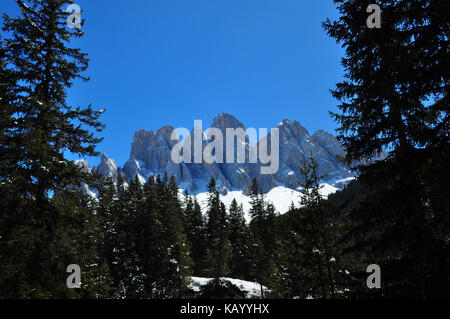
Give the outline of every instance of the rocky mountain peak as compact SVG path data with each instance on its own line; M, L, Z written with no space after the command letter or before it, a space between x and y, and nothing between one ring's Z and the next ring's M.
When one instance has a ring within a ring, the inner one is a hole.
M100 164L92 169L94 172L102 175L107 178L112 178L114 182L115 181L117 180L118 174L118 168L116 163L114 159L110 159L106 153L103 153L100 160Z
M302 139L306 137L310 137L309 133L301 124L301 123L295 120L291 120L285 119L277 126L280 132L280 138L286 138L284 139L292 138L298 140L298 139Z
M345 153L344 149L342 145L337 139L336 137L329 133L323 130L317 130L312 136L313 141L319 145L333 154L339 155L343 155Z
M220 128L218 129L235 128L245 128L243 124L234 116L228 113L222 112L217 116L213 119L211 127Z
M312 136L313 137L318 137L322 136L332 138L336 138L333 135L321 129L317 130Z
M156 135L159 136L163 137L167 142L171 143L171 136L174 129L174 127L169 125L167 126L161 127L161 128L157 130Z

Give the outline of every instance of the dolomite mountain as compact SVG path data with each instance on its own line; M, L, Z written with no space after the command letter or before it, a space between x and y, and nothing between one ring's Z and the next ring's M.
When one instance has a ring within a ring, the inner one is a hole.
M128 179L138 177L142 182L147 180L150 175L163 175L165 171L169 176L173 174L178 179L181 189L187 189L194 194L204 192L211 177L215 178L220 191L224 195L230 191L246 191L252 179L256 177L264 192L268 192L273 188L281 186L294 190L298 187L297 183L300 179L298 166L302 157L312 155L319 163L319 174L328 176L321 181L339 188L354 176L347 167L337 159L337 155L344 155L344 149L338 140L332 135L324 131L320 130L311 135L298 121L284 120L276 126L279 130L279 170L273 175L260 175L261 165L267 166L267 164L255 163L250 163L248 155L251 148L259 147L263 143L270 143L270 138L261 138L258 145L251 145L247 138L245 142L246 156L245 163L236 163L236 142L234 146L235 161L233 164L223 163L201 164L191 163L174 163L171 158L171 150L179 141L170 139L174 128L170 126L165 126L156 131L139 130L134 135L129 159L122 168L118 168L114 160L103 154L99 165L92 168L92 171L115 179L122 170ZM226 128L245 128L243 124L231 114L223 113L214 118L210 126L220 129L225 137ZM203 135L203 147L209 142ZM223 151L225 160L226 146L224 142ZM83 162L83 166L88 164Z

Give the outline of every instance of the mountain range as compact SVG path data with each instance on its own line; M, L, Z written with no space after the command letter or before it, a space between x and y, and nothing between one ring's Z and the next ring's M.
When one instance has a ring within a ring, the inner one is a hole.
M244 163L192 163L173 163L171 156L172 148L181 141L172 139L173 126L165 126L155 131L140 130L135 132L131 146L130 157L122 167L118 167L115 161L106 154L102 154L99 165L90 168L86 160L77 160L78 164L85 169L116 180L118 175L123 173L128 180L137 176L142 183L146 181L150 175L164 174L173 175L177 178L181 190L188 189L191 194L197 194L201 197L210 179L214 177L221 194L226 197L228 193L237 195L239 192L244 197L252 180L255 177L265 194L284 192L288 198L298 196L298 182L301 178L299 168L302 158L312 156L318 161L318 174L327 176L321 181L325 186L324 196L342 187L348 182L354 178L354 173L337 158L345 154L345 150L339 141L331 134L322 130L317 131L311 135L298 121L285 119L276 126L279 134L279 170L273 174L264 175L260 174L261 162L251 163L247 155ZM236 117L227 113L221 113L213 119L210 127L219 129L224 135L227 128L246 128ZM268 139L263 137L253 146L247 137L243 143L247 154L251 148L258 148L263 143L267 143ZM202 147L204 148L208 141L203 134ZM226 146L224 141L223 149L226 154ZM234 143L234 154L236 154L236 143ZM96 193L86 188L86 192ZM283 203L283 207L291 203Z
M261 163L250 163L247 156L244 163L185 163L175 164L171 158L171 150L179 141L170 139L174 129L171 125L163 127L156 131L151 131L140 130L135 133L131 147L130 158L122 168L127 178L133 178L137 175L139 179L146 180L150 175L165 174L174 175L180 183L180 187L193 193L204 192L211 177L215 178L220 191L224 194L232 190L246 190L253 178L257 179L264 192L269 192L273 187L282 186L292 189L296 189L300 178L298 166L302 158L312 155L319 163L319 174L327 176L322 181L332 185L339 186L340 182L355 175L342 163L338 160L337 155L344 155L344 150L340 142L330 133L320 130L311 135L298 121L284 120L275 127L279 129L279 169L274 175L260 175ZM226 128L241 128L245 130L244 125L232 115L227 113L221 113L213 119L211 127L220 129L225 134ZM102 157L101 163L96 169L101 173L111 176L118 173L107 170L110 167L115 168L107 159ZM251 145L248 138L244 149L248 150L259 145ZM223 148L225 154L226 148L225 142Z

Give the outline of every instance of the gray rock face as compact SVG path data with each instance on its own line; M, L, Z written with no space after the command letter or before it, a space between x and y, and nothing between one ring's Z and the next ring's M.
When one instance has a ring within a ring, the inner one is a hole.
M275 185L283 185L293 189L298 188L298 182L301 178L299 170L299 166L302 160L311 157L311 156L317 160L319 165L318 172L322 176L326 175L322 180L331 184L338 180L353 176L349 169L337 159L336 155L342 155L344 151L342 146L338 140L330 134L320 130L311 136L307 130L297 121L283 120L277 127L279 130L279 142L280 166L278 172L273 175ZM264 139L260 143L264 143Z
M142 180L147 180L150 175L164 174L173 175L178 179L181 188L188 188L192 193L204 191L211 177L215 178L221 192L225 193L229 190L246 190L253 178L257 178L265 193L275 186L282 185L295 189L300 178L298 166L304 156L312 155L319 163L319 174L328 174L323 181L332 184L338 180L354 176L347 167L337 159L335 155L344 155L344 149L338 140L330 134L321 130L316 132L312 136L298 121L284 120L277 126L279 130L279 170L273 175L260 175L261 163L249 163L249 152L252 147L261 147L262 143L267 143L270 147L270 138L264 138L255 146L251 146L247 137L243 144L246 156L244 163L237 163L237 143L234 143L234 163L225 163L226 155L226 148L225 137L227 128L241 128L245 130L245 126L231 114L223 113L214 118L211 126L220 130L224 138L223 149L223 163L194 163L193 144L191 148L191 163L174 163L171 158L172 148L180 141L171 139L173 127L167 125L155 132L142 130L136 132L131 146L130 159L125 163L123 170L128 178L134 178L137 174ZM101 164L95 170L107 176L113 175L117 177L117 166L113 165L107 156L102 156ZM203 149L211 141L206 139L206 135L203 131L202 138ZM214 154L217 160L219 154Z
M227 181L230 183L231 188L241 190L246 188L250 183L254 175L248 158L250 147L248 136L243 142L243 148L245 151L245 163L238 163L238 139L234 137L233 150L233 163L226 163L226 154L227 150L226 143L226 128L237 129L241 129L245 131L244 125L233 116L227 113L221 113L216 117L214 118L211 126L220 130L223 136L223 154L222 163L218 163L218 167Z
M151 175L164 174L164 171L167 171L169 175L173 174L177 179L181 179L180 167L172 162L170 156L172 147L178 142L171 140L171 135L174 128L170 126L166 126L159 129L156 133L152 130L149 133L144 130L140 130L135 133L131 147L130 158L124 165L123 170L128 178L134 178L138 173L141 178L147 179Z

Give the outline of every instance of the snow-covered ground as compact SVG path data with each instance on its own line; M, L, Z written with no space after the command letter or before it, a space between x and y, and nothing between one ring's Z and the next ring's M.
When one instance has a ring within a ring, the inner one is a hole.
M221 279L230 282L234 285L238 287L241 291L245 292L247 298L261 298L261 287L258 283L254 282L245 281L243 280L224 277L219 278ZM196 292L200 292L202 287L208 284L214 278L194 277L190 277L191 281L188 287ZM267 287L263 286L263 291L268 291Z
M282 186L278 186L270 190L265 196L265 200L273 204L278 213L283 214L289 210L291 203L294 203L294 207L299 207L301 192ZM242 191L230 191L225 195L220 195L220 198L227 208L229 207L234 198L238 203L243 205L246 220L250 221L249 211L251 206L250 203L250 197L245 195ZM330 194L334 193L339 189L323 182L320 192L325 199ZM207 211L207 207L208 193L206 192L195 195L204 213ZM180 197L183 191L184 190L180 190Z

